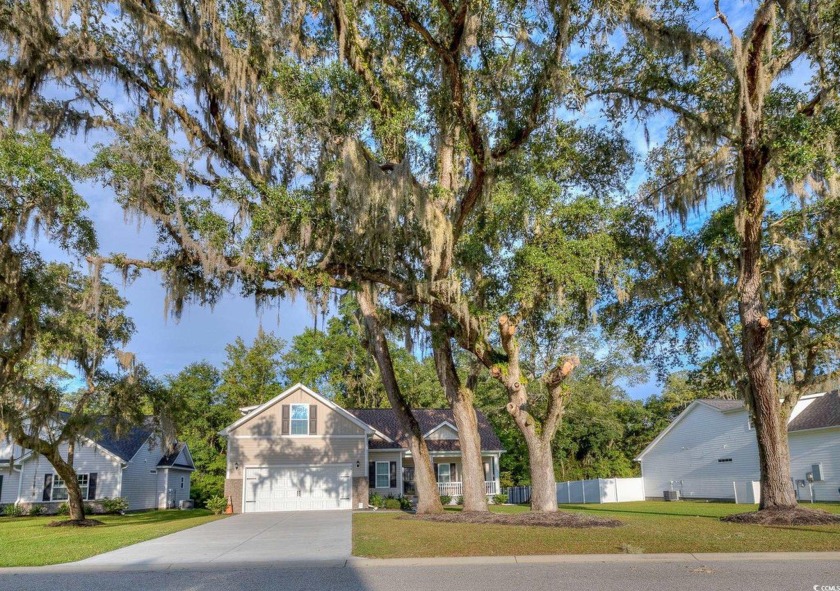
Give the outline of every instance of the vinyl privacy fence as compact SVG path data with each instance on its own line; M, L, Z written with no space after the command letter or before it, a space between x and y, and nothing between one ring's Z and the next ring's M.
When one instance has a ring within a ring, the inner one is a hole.
M556 483L557 502L566 504L575 503L603 503L641 501L645 500L643 478L611 478L609 479L597 479L560 482ZM508 503L519 504L530 502L531 486L520 486L507 489Z

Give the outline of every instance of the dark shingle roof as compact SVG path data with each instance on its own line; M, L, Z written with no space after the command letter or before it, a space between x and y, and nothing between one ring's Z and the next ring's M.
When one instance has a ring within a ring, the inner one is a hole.
M394 412L390 409L347 409L350 413L388 437L394 440L394 443L376 439L370 441L370 449L384 449L407 448L406 436ZM412 412L417 419L422 432L426 433L444 422L455 425L453 413L451 409L417 409ZM476 410L479 433L483 450L502 450L502 445L487 417L480 411ZM460 451L459 440L426 440L430 451Z
M740 400L722 399L700 399L699 401L711 406L721 411L729 411L744 408L744 402Z
M146 417L143 425L132 427L121 437L117 437L115 433L106 427L101 427L92 434L90 438L96 443L109 452L126 461L130 461L154 432L155 422L154 417ZM64 421L70 414L62 411L58 416ZM107 420L103 417L99 423L103 423Z
M190 463L176 463L180 453L185 448L186 444L182 442L176 444L174 450L161 458L157 465L159 467L177 467L194 469L194 466ZM188 454L186 458L190 458Z
M788 424L788 431L795 431L840 426L840 390L827 393L820 397L815 399Z

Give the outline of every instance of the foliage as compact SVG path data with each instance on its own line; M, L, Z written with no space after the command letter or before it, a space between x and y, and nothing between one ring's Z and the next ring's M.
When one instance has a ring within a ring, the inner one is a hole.
M66 502L62 502L64 503L59 504L56 510L56 514L60 516L64 516L69 515L70 511L70 508L68 503Z
M282 391L280 380L282 364L280 355L285 345L283 341L275 336L260 329L252 344L248 347L240 337L226 347L227 358L222 369L219 390L230 410L235 413L239 408L261 404L279 395Z
M32 505L29 509L29 516L39 516L47 513L47 508L42 505Z
M89 503L85 503L84 506L84 511L86 515L91 515L96 513L97 512L96 507L96 505Z
M398 510L402 509L402 504L399 499L391 497L384 499L383 506L385 509L392 510Z
M369 497L368 504L373 507L380 508L384 506L385 500L379 493L375 492L370 492Z
M7 517L19 517L25 515L26 513L25 509L22 506L12 503L3 506L3 515Z
M440 495L440 500L441 504L445 506L450 504L452 501L452 497L449 495Z
M209 510L216 515L220 515L226 510L228 503L227 499L223 496L215 496L210 498L205 501L205 507Z
M508 501L508 495L506 494L497 494L493 496L493 503L496 505L503 505L507 503Z
M110 498L106 497L99 501L105 514L117 514L122 513L128 510L129 506L128 500L123 497L118 497Z

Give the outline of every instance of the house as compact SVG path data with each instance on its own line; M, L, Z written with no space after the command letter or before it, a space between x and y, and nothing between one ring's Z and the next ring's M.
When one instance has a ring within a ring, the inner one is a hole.
M127 500L129 510L177 507L181 501L190 499L190 477L195 468L186 443L178 443L169 451L163 449L151 418L142 425L131 428L124 436L118 437L107 429L102 429L97 436L80 438L75 447L73 464L85 499L92 502L105 498L123 497ZM66 486L46 458L21 447L0 436L0 504L44 505L52 511L68 499ZM60 449L61 456L67 458L67 445L63 444Z
M704 399L694 401L661 433L656 437L636 459L640 462L646 498L662 498L665 491L678 491L681 497L690 498L743 500L744 495L755 501L753 482L760 480L760 473L756 437L749 415L743 403L736 400ZM840 501L840 391L804 395L792 411L788 426L792 478L799 500L811 500L811 487L816 501ZM809 472L816 481L810 486L807 478Z
M367 507L369 491L395 496L414 495L414 461L408 448L406 435L391 409L346 410L299 383L262 405L242 409L243 416L220 433L227 438L227 468L225 491L235 512L348 509ZM441 494L456 496L462 495L461 460L457 429L450 410L415 410L415 414L422 429L434 463ZM501 444L484 414L477 413L485 467L485 489L488 496L499 492L499 457L502 452Z

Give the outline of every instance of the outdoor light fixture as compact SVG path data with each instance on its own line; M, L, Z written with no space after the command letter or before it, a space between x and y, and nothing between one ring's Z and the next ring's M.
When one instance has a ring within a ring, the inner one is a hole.
M239 465L237 461L234 466L235 471L238 471L239 469Z
M361 467L360 466L360 462L361 461L357 460L356 465L357 468Z

